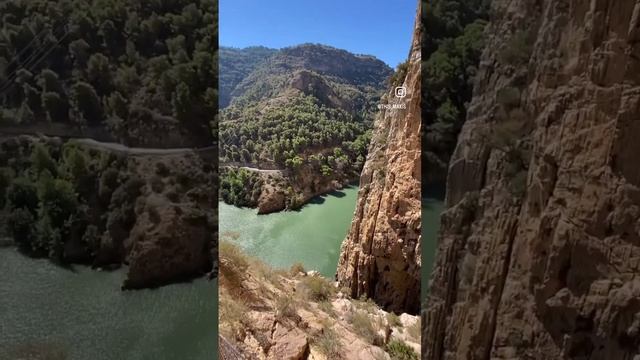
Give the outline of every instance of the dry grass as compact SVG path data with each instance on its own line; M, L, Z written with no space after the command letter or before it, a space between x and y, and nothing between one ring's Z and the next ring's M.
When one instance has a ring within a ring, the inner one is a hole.
M410 337L417 341L418 342L420 342L421 336L421 321L419 320L413 324L407 327L407 331Z
M289 272L291 276L296 276L300 273L304 273L306 272L304 267L302 263L297 262L292 265Z
M325 326L320 334L313 338L313 344L329 359L342 359L342 345L340 339L338 335L331 326Z
M296 303L293 297L284 294L277 297L275 305L276 313L276 317L281 323L288 319L293 321L297 323L299 319L296 309Z
M335 311L331 302L331 301L326 300L328 301L322 301L318 303L318 307L320 310L324 312L331 317L335 318L337 315Z
M402 324L399 317L394 313L388 313L387 316L387 322L390 327L402 327Z
M369 314L357 311L352 315L350 321L355 332L356 333L367 342L374 345L378 345L382 342L379 336L375 325Z
M272 285L277 288L282 289L282 281L281 277L287 273L283 274L280 270L275 269L269 265L255 258L250 258L250 266L258 276L262 278L264 281L262 284L264 289L267 283Z
M326 279L322 277L318 276L310 276L304 278L299 282L298 287L301 293L305 298L309 300L318 302L325 301L329 300L335 293L335 289L333 285Z
M365 311L370 314L376 314L379 308L377 304L371 299L363 296L358 300L354 300L353 303L356 307L357 308Z
M234 298L228 295L221 294L219 301L219 316L220 330L221 334L230 339L234 339L238 340L239 335L244 327L244 324L247 320L247 315L250 310L242 298Z
M219 262L220 266L219 270L221 277L221 281L231 288L241 287L242 281L249 266L249 260L248 258L237 245L222 240L219 245Z

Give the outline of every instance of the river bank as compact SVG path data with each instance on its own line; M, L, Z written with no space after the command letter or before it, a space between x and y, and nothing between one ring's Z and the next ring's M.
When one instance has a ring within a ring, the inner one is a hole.
M123 279L122 286L129 289L154 287L199 277L211 272L215 267L216 230L214 201L217 189L215 169L208 158L194 151L163 149L137 149L91 141L64 141L58 138L26 136L17 136L0 141L0 238L10 236L21 251L34 257L47 258L62 264L90 264L94 267L111 268L127 264L127 276Z
M358 190L354 185L338 191L314 198L299 210L275 213L267 215L258 215L254 209L237 207L219 202L219 227L222 240L227 240L239 245L248 254L259 258L275 268L287 268L296 263L302 263L307 270L315 270L328 278L334 278L341 244L345 237L352 219Z

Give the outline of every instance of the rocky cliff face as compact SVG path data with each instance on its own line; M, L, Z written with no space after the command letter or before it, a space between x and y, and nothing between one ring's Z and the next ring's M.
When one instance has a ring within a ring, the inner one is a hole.
M640 188L640 172L637 167L640 99L640 3L633 1L518 0L509 2L495 1L487 42L466 123L449 169L446 212L442 216L438 252L423 320L423 359L637 359L640 349Z
M395 98L392 90L385 96L390 106L406 104L405 110L401 108L382 110L376 121L374 135L361 177L357 205L351 228L342 246L337 275L339 283L350 290L353 297L368 296L390 311L417 313L419 309L421 256L420 236L421 230L420 216L421 212L420 182L421 177L420 154L421 150L420 131L421 127L420 108L420 67L421 61L420 28L417 24L409 60L410 64L404 83L408 91L407 97L403 99Z

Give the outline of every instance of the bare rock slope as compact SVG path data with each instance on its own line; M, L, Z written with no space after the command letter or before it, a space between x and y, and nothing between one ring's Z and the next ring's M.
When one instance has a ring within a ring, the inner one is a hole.
M294 267L290 272L273 269L256 259L244 255L237 247L223 242L220 249L219 316L220 343L219 354L221 359L306 360L333 360L337 359L366 360L376 359L387 360L396 359L403 354L409 359L417 358L420 348L420 328L419 317L407 314L395 315L388 313L369 300L359 300L351 298L336 288L335 283L323 278L313 271L307 272Z
M436 360L449 359L638 359L640 344L640 169L638 165L640 126L640 2L630 0L606 1L543 0L533 1L516 0L507 2L494 1L492 24L488 27L487 44L476 83L474 98L448 172L447 210L442 217L437 257L423 320L423 359Z

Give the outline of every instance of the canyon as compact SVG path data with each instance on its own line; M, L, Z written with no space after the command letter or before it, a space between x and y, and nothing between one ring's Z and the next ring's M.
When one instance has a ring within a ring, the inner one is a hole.
M335 281L326 276L326 265L321 273L314 269L305 270L303 264L295 263L288 269L281 264L292 259L286 254L277 254L278 260L269 259L267 265L253 256L271 258L269 249L247 255L242 248L276 247L278 243L264 237L263 230L253 224L244 227L257 227L253 239L233 240L245 235L228 231L221 235L232 239L220 243L220 318L219 357L225 359L255 358L260 359L417 359L420 352L420 334L415 332L420 326L421 234L420 160L421 146L420 96L421 32L420 22L416 21L408 62L398 68L380 101L381 105L372 123L373 130L360 177L359 188L345 190L357 192L356 208L348 232L341 245ZM322 103L338 104L340 97L335 97L320 81L333 85L336 78L328 76L329 81L310 72L303 71L296 74L292 83L294 91L287 87L283 95L268 100L272 107L310 87L303 84L313 84L314 96ZM294 54L329 50L333 56L322 59L312 57L305 60L307 65L329 64L325 70L336 71L333 63L343 61L342 52L317 46L304 46L287 50ZM299 245L310 249L306 255L318 258L306 262L320 264L328 249L315 250L316 243L296 232L278 236L310 243ZM306 177L311 189L319 189L317 183L333 176L318 177L311 166ZM395 86L406 86L408 95L403 99L394 96ZM275 234L283 230L264 220L271 225L268 230ZM315 209L313 204L300 209L300 214ZM235 179L253 181L245 172ZM281 214L259 215L266 218ZM320 246L331 246L330 240ZM241 217L238 210L233 217Z

